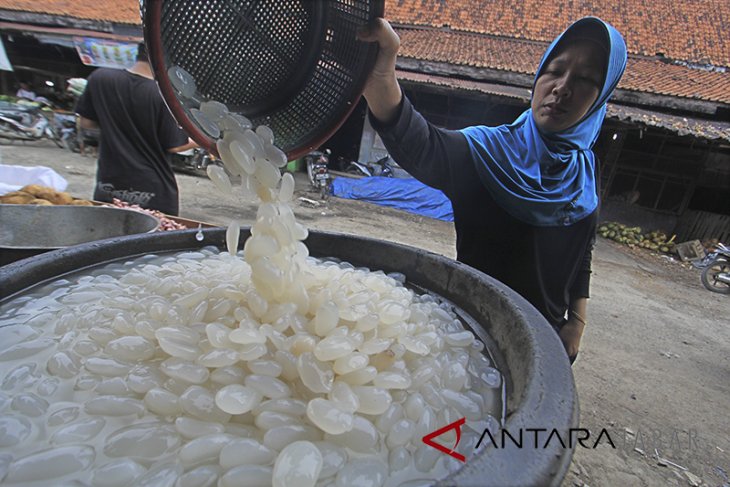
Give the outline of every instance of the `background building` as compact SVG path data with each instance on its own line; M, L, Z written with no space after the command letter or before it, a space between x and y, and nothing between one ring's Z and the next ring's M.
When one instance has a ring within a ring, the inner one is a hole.
M510 122L528 106L535 68L548 43L574 20L592 14L612 23L626 38L630 56L626 74L608 108L608 114L596 151L599 155L604 219L615 219L676 233L680 241L692 238L730 240L730 30L730 3L726 0L633 0L617 3L611 0L542 2L526 0L516 3L505 0L386 0L385 11L401 37L402 44L397 73L408 96L425 116L437 125L455 129L472 124L497 124ZM0 0L0 34L14 71L0 73L0 90L13 94L21 77L29 77L36 87L47 79L57 85L72 76L87 76L92 68L81 62L79 44L132 43L141 38L138 0L45 0ZM383 152L366 121L363 103L327 144L338 157L374 161Z

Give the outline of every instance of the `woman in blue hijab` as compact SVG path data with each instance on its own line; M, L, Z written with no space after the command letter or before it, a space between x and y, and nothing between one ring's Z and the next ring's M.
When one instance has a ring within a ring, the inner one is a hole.
M426 121L402 94L394 70L400 40L389 24L381 18L358 36L361 40L379 42L379 56L364 91L371 113L371 121L394 159L417 179L444 192L452 202L457 238L457 258L507 284L531 302L546 318L559 334L571 362L575 359L585 324L592 251L598 217L598 167L592 148L598 137L608 101L624 72L627 57L624 39L612 26L595 17L587 17L572 24L550 44L537 69L530 107L512 123L496 127L475 126L456 131L438 128Z

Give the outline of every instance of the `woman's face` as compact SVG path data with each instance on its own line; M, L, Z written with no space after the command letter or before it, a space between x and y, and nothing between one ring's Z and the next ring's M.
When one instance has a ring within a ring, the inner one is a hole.
M572 126L586 114L597 98L602 87L603 74L606 64L606 56L603 50L593 42L586 41L579 44L571 44L565 48L545 66L536 82L531 103L533 117L539 129L545 132L559 132Z

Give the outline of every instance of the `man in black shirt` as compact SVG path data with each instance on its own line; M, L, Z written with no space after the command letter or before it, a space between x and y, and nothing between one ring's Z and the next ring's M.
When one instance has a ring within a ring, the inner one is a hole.
M115 198L146 208L155 209L170 215L178 215L179 205L177 185L169 160L170 153L181 152L197 146L178 126L164 102L154 80L144 44L140 43L136 63L127 70L99 68L89 77L87 87L77 103L76 111L81 117L81 126L85 129L101 128L101 134L94 200L110 202Z

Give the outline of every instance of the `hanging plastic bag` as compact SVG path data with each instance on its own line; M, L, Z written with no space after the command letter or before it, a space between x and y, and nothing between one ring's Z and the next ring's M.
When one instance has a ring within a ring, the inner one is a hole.
M0 196L13 191L17 191L25 185L36 184L52 188L57 191L63 191L68 187L68 182L61 176L51 168L42 166L21 166L0 164Z

